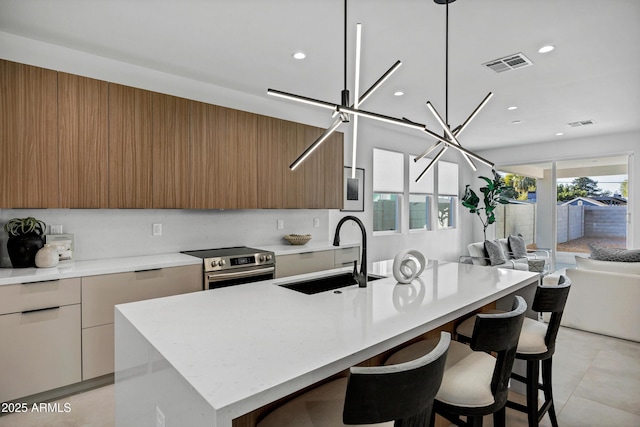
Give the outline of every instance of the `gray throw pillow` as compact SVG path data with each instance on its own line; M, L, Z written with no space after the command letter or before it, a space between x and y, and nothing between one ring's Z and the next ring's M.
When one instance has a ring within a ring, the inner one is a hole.
M600 247L592 244L588 244L591 250L591 259L605 261L628 262L640 262L640 249L632 249L628 250L626 249L610 248Z
M516 236L510 235L508 238L509 245L511 253L514 258L521 258L526 257L527 253L526 246L524 240L521 236Z
M490 241L485 239L484 246L490 260L490 265L499 265L508 261L502 249L501 243L497 240Z

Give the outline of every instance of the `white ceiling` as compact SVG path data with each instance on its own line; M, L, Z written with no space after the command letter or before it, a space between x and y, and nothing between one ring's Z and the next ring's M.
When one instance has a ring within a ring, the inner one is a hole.
M496 95L461 136L460 141L471 150L639 130L640 94L640 0L459 0L449 5L449 116L452 127L461 123L491 90ZM267 87L338 103L343 84L344 0L0 0L0 30L264 97ZM399 58L404 64L361 109L424 123L437 133L442 133L424 105L429 99L444 116L445 92L445 7L428 0L350 0L348 4L348 86L352 89L356 21L363 24L361 88L366 89ZM535 64L530 67L499 74L480 66L487 61L522 51ZM571 128L566 123L593 119L594 125ZM548 43L557 47L549 54L538 54L537 49ZM305 61L296 61L290 56L298 49L307 53ZM273 98L272 103L289 103L291 109L302 108L299 104ZM407 93L402 98L391 95L397 89ZM520 107L514 111L506 110L511 104ZM371 121L360 121L371 127ZM327 125L332 121L327 112Z

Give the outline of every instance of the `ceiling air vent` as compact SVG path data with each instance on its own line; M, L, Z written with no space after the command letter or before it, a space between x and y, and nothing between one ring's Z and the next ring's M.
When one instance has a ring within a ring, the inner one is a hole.
M579 121L567 123L570 127L579 127L583 126L592 125L596 123L592 120L585 120L583 121Z
M532 61L525 56L521 53L517 53L482 64L484 66L498 73L514 70L532 65L533 65Z

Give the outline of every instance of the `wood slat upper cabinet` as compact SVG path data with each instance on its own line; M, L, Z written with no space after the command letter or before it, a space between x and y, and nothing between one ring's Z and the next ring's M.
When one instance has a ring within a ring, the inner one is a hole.
M323 129L269 117L258 116L258 204L262 208L342 208L343 148L343 133L336 132L292 172L288 166L311 144L323 133Z
M190 181L189 176L190 148L189 135L190 101L185 99L153 92L152 97L153 121L153 159L152 163L153 191L152 207L157 209L162 208L189 208L189 199Z
M322 169L324 172L323 178L324 182L324 202L323 207L326 209L342 209L344 197L343 192L344 166L344 135L335 131L321 147L324 158L324 164Z
M59 166L60 198L61 208L108 208L109 189L108 184L108 157L109 153L108 122L109 95L107 82L59 72L58 77L58 109Z
M0 208L59 208L58 175L57 106L57 72L46 69L0 60Z
M152 201L152 92L110 83L109 90L109 208L152 208Z
M284 175L288 169L287 159L285 159L283 154L284 150L283 138L284 128L287 122L269 117L260 115L257 120L257 155L260 160L257 164L257 173L258 205L260 208L279 209L283 208L283 197L282 192Z
M197 102L191 102L191 208L198 209L254 209L258 207L256 182L257 178L256 115L240 111Z

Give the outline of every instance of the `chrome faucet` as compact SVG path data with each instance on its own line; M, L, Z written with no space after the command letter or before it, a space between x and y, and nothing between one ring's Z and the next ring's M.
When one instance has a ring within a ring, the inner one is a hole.
M360 273L358 274L354 264L354 278L358 283L359 287L367 287L367 259L366 252L367 254L366 231L364 225L360 219L354 216L349 216L344 217L338 222L335 233L333 244L333 246L339 246L340 240L340 230L344 222L348 220L353 220L360 228L362 235L362 252Z

